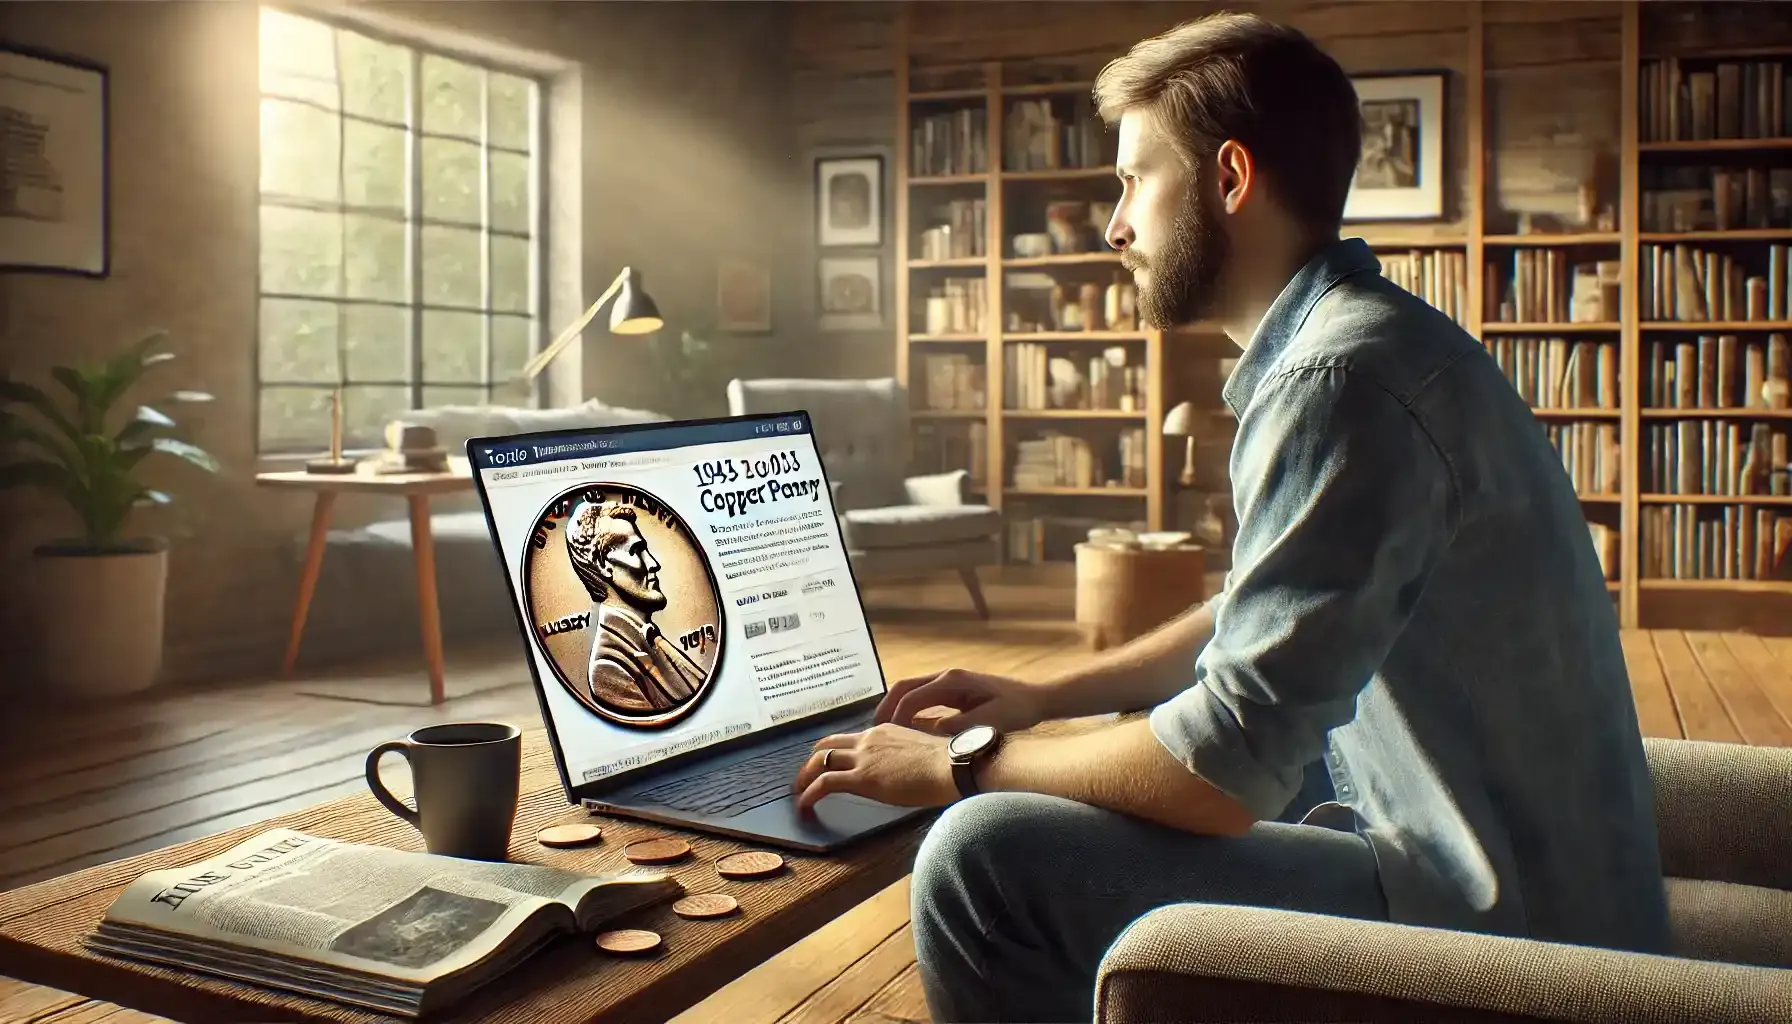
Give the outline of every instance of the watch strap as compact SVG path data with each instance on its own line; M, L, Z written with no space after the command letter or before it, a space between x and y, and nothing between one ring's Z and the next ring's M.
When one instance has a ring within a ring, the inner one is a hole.
M954 782L961 798L966 798L976 795L979 791L975 776L975 770L976 757L969 758L954 758L951 765Z

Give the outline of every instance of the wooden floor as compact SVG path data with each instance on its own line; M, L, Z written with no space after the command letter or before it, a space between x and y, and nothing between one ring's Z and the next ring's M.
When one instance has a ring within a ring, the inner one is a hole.
M34 715L0 728L0 890L237 826L361 790L363 760L370 747L432 721L499 718L535 725L540 716L518 651L456 653L449 668L465 689L483 690L434 709L308 695L316 681L263 681L174 693L105 708ZM678 1017L677 1024L864 1024L928 1019L915 975L905 879ZM1792 638L1638 630L1623 637L1641 722L1647 734L1792 747ZM1034 678L1061 670L1087 657L1070 625L1070 588L1012 575L987 587L995 618L986 624L971 617L963 591L947 585L868 590L882 660L891 679L956 665ZM130 1024L158 1018L0 978L0 1024L31 1022ZM364 691L371 700L410 700L427 687L418 668L402 665L336 675L329 690Z

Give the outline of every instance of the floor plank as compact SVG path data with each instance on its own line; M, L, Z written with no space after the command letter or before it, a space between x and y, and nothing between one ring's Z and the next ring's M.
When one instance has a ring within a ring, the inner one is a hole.
M198 690L155 694L99 709L72 709L33 716L30 726L0 728L0 889L214 832L364 789L363 758L372 745L432 722L484 718L537 722L540 714L524 665L513 646L497 652L458 652L450 671L494 676L511 684L460 698L434 709L337 700L300 693L302 682L263 679ZM908 882L904 880L827 925L675 1019L672 1024L888 1024L927 1020L908 929ZM915 588L867 588L880 660L891 681L956 666L1041 679L1069 670L1089 657L1069 620L1073 590L1064 581L995 572L985 589L995 615L987 623L971 616L963 590L952 583ZM1732 634L1629 631L1622 641L1644 734L1792 746L1792 640ZM43 1020L141 1024L155 1020L115 1006L0 978L0 1024ZM403 662L346 669L354 679L422 686L417 665ZM402 765L386 772L394 790L406 790Z

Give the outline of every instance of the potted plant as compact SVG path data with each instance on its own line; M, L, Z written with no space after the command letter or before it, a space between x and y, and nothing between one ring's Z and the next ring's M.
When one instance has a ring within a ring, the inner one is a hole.
M32 595L43 682L51 693L80 697L123 694L147 688L156 681L162 662L167 543L164 538L129 531L135 509L169 504L171 496L144 483L138 474L146 458L156 452L215 473L218 463L202 449L176 436L177 423L163 410L173 405L211 401L210 394L173 389L152 405L126 404L126 397L151 368L175 358L158 347L166 333L157 330L110 359L79 366L56 366L49 374L64 393L56 398L30 384L0 377L0 489L31 486L59 498L75 516L78 535L45 543L33 550L36 590Z

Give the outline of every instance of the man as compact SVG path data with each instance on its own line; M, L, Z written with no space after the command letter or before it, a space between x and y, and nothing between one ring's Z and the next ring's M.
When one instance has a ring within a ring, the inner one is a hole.
M664 711L690 700L705 679L702 670L663 636L650 618L667 604L658 580L659 565L637 527L635 509L618 504L586 502L575 509L566 526L566 545L571 565L597 606L596 629L588 664L589 695L601 704L625 713Z
M823 739L796 781L803 807L832 792L949 808L924 840L913 877L913 927L925 991L937 1021L1089 1020L1094 976L1106 948L1143 912L1178 901L1253 905L1647 951L1666 948L1666 914L1649 782L1613 611L1576 494L1531 413L1474 338L1387 279L1361 239L1340 240L1340 219L1362 144L1359 106L1345 72L1301 34L1249 15L1215 15L1142 42L1103 71L1094 88L1103 119L1117 124L1122 194L1107 235L1137 279L1142 316L1156 326L1216 319L1243 351L1224 393L1239 422L1230 470L1240 527L1224 592L1173 623L1066 676L1035 685L958 670L895 684L870 731ZM1342 827L1285 822L1309 764L1330 773ZM1137 708L1151 714L1071 736L1007 735L1041 721ZM937 735L908 727L919 709L955 707ZM954 772L948 743L970 763ZM1001 741L968 726L996 725Z

